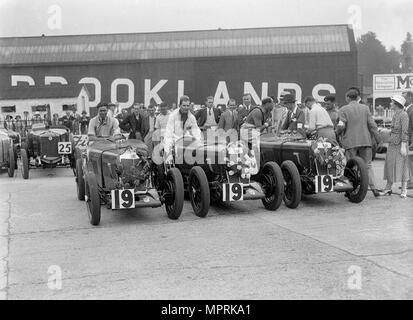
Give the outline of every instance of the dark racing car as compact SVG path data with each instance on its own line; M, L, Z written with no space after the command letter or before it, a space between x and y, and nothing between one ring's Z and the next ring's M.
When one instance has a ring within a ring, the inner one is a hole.
M184 181L185 189L189 196L195 214L200 217L206 217L211 203L217 203L223 201L235 202L247 200L261 200L265 208L269 210L277 210L282 202L283 180L280 168L276 163L271 161L264 164L260 172L254 152L249 150L244 142L239 141L228 143L222 141L213 143L203 142L197 142L189 135L175 141L173 152L173 165L181 171Z
M178 219L183 209L184 195L182 175L177 168L168 169L161 178L152 162L148 157L147 147L142 141L131 139L126 141L109 138L100 138L89 142L86 148L81 144L76 147L76 177L78 200L85 200L91 225L99 225L101 217L101 204L106 205L108 209L116 210L149 207L155 208L165 205L168 217L172 219Z
M344 150L340 148L338 144L324 139L308 139L304 138L300 135L288 134L280 137L270 133L265 133L260 138L260 151L262 164L268 161L274 161L280 165L285 182L284 201L287 207L292 208L296 208L300 203L302 193L307 194L312 194L334 192L343 192L351 202L358 203L364 200L368 187L368 175L365 163L361 158L357 157L353 158L346 162L344 154Z
M70 140L70 136L69 129L63 126L47 126L41 123L32 125L32 130L28 133L27 138L25 143L23 143L20 151L22 163L22 174L24 179L29 179L29 169L40 168L44 168L67 167L71 164L72 144Z

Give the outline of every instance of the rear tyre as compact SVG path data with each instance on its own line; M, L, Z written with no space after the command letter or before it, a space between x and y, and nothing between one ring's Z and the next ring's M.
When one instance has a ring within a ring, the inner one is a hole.
M277 163L273 162L269 162L264 165L261 174L261 183L264 191L265 197L262 201L266 209L274 211L279 208L283 199L284 186L284 182L283 175L281 169Z
M284 180L284 195L283 199L285 204L288 208L294 209L297 208L301 200L302 189L300 175L298 170L295 164L292 161L288 160L282 163L281 168Z
M78 200L82 201L85 200L85 183L83 170L82 163L82 159L78 159L76 162L76 176L77 192Z
M22 167L22 175L23 179L28 179L29 177L29 162L27 153L26 149L21 149L21 153Z
M354 157L347 162L344 173L344 176L348 178L353 185L353 190L350 192L346 192L346 196L351 202L355 203L359 203L363 201L367 193L368 189L368 182L369 180L367 167L364 160L359 157Z
M96 178L94 174L88 174L86 178L85 199L88 214L90 223L95 226L99 225L101 217L101 208L100 197L97 183Z
M166 178L164 182L164 193L165 205L168 217L173 220L175 220L179 218L182 212L184 203L184 185L182 176L180 171L176 168L171 168L167 173Z
M9 157L8 172L8 176L10 177L14 177L15 166L16 164L15 155L13 147L11 146L9 149Z
M202 218L206 216L209 210L210 204L210 193L208 180L206 175L203 169L199 166L195 166L190 170L188 187L190 199L194 212L197 216Z

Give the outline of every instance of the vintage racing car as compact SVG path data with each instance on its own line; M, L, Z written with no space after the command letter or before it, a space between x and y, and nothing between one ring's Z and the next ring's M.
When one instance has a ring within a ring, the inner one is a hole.
M166 171L161 184L156 167L148 157L147 146L141 141L132 139L128 140L116 140L112 138L99 138L94 141L89 141L89 145L85 149L82 145L76 146L76 179L78 199L85 200L90 222L93 225L99 225L101 217L101 205L105 204L109 210L128 209L147 207L159 207L165 204L167 214L170 219L178 219L182 212L184 200L183 179L178 169L174 168Z
M264 164L260 172L254 152L248 150L247 144L241 141L226 143L226 141L215 141L215 143L197 142L190 136L186 136L176 141L173 150L173 166L179 169L183 176L185 189L188 193L195 214L200 217L206 217L211 202L215 203L225 201L261 200L267 210L277 210L282 202L283 180L280 167L273 161Z
M20 135L13 131L5 129L0 129L0 168L7 168L9 177L13 177L14 173L17 168L18 149L21 141Z
M344 192L346 196L351 202L358 203L364 200L368 189L368 175L366 165L362 159L358 157L353 158L346 162L343 150L335 143L322 139L309 140L298 134L288 134L279 137L272 133L266 133L260 136L260 144L261 164L270 161L274 161L280 165L285 182L284 201L287 207L292 208L296 208L300 203L302 193L307 194L311 194L331 192Z
M32 125L32 130L28 133L26 141L23 143L20 151L22 163L22 174L24 179L29 179L29 169L35 168L58 167L67 167L71 165L72 144L70 140L70 136L69 129L63 126L54 126L46 127L43 123Z

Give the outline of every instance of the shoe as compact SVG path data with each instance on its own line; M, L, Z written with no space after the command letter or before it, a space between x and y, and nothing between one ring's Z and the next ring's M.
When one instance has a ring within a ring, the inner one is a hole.
M400 195L401 198L407 198L407 192L405 189Z
M374 196L377 197L384 196L385 194L384 195L383 191L376 189L371 189L371 192L372 190Z
M388 196L392 195L392 190L384 190L381 192L383 196Z

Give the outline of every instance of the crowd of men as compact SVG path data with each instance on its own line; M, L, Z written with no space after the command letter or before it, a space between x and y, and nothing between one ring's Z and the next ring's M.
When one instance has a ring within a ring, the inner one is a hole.
M262 100L260 105L254 106L250 94L245 94L242 98L242 104L238 106L235 99L229 99L226 108L218 108L214 106L213 96L208 96L205 100L205 105L198 110L194 110L194 105L188 96L182 96L176 109L163 102L158 106L150 105L145 109L142 104L135 104L131 112L120 120L108 115L108 104L103 103L99 104L99 114L91 120L88 133L90 137L121 134L121 130L129 133L129 138L140 139L147 144L150 154L156 144L163 140L165 154L169 155L174 142L188 132L197 140L202 140L202 131L209 129L237 130L253 128L261 132L272 132L280 136L289 131L307 137L324 138L338 143L345 149L347 159L358 156L364 160L368 169L370 189L376 197L391 194L391 186L393 182L401 182L402 197L406 197L407 189L413 187L413 157L408 157L408 146L413 146L413 107L413 92L407 92L402 96L393 96L391 106L398 118L393 118L391 133L390 149L400 154L397 158L386 157L385 178L388 182L384 191L377 188L372 168L372 147L375 141L381 143L377 125L370 112L369 107L361 103L361 96L359 88L351 87L346 94L346 105L337 109L334 96L327 96L322 103L318 102L311 96L306 97L303 104L297 103L295 96L287 92L280 93L280 101L273 97L267 97Z
M380 137L376 123L373 119L369 107L361 102L360 90L354 86L346 92L346 105L338 108L333 95L326 96L321 103L311 96L305 97L303 103L297 102L296 97L288 92L282 92L279 99L270 96L263 99L260 105L253 105L251 95L247 93L242 96L242 104L238 105L235 99L229 99L227 105L216 107L212 96L206 97L205 102L199 109L195 110L195 105L188 96L181 96L178 106L164 102L157 105L151 104L145 108L144 103L135 103L130 110L124 109L119 112L117 104L101 102L98 106L98 115L90 120L86 112L78 113L76 105L62 116L55 114L50 118L46 115L42 118L39 112L35 112L31 119L26 111L23 118L17 114L15 119L5 118L4 127L20 133L24 137L30 124L43 123L56 126L61 125L67 127L75 134L87 134L91 139L95 136L110 136L124 134L129 134L129 138L142 140L148 147L150 155L155 146L163 140L165 153L169 152L174 140L188 132L197 139L202 140L202 131L210 129L234 130L238 132L242 129L252 128L262 132L272 132L279 136L287 132L292 132L306 137L325 138L339 143L345 150L348 158L356 156L362 157L368 166L370 188L376 197L384 194L376 187L372 167L372 147L375 142L380 144ZM407 157L408 146L413 147L413 92L407 92L400 96L393 97L391 106L398 118L393 117L392 132L396 147L400 149L401 158L386 162L386 169L389 173L398 171L393 166L402 167L402 173L393 175L385 173L385 177L389 182L385 190L388 194L388 189L392 182L402 182L402 194L406 195L406 189L413 187L413 157ZM409 170L403 169L405 159ZM400 114L399 109L405 113Z

